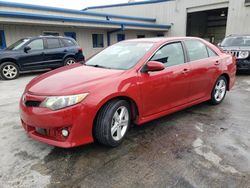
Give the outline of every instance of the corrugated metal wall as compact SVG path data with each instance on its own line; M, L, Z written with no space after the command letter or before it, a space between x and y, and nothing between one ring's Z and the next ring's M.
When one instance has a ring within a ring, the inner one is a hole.
M186 36L186 30L187 12L208 10L219 8L224 8L229 7L228 20L227 24L226 35L233 34L250 34L249 19L250 21L250 6L246 7L244 2L245 0L187 0L174 0L176 1L163 2L155 4L149 4L132 6L128 6L108 8L95 9L90 11L104 12L117 13L127 15L153 17L157 19L157 23L164 24L168 23L173 23L172 27L168 33L169 36Z

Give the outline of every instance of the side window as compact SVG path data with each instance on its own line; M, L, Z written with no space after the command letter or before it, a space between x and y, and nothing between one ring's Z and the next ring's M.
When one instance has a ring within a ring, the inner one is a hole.
M36 50L43 50L44 48L43 39L37 39L32 41L27 45L27 46L31 48L31 51Z
M104 46L104 39L103 34L92 34L93 48L103 48Z
M62 47L60 45L59 39L53 38L47 38L47 41L48 49L53 49Z
M209 57L214 57L218 56L213 50L208 47L207 48L207 49Z
M162 63L167 67L168 67L185 63L184 53L183 51L182 44L179 42L175 43L168 44L164 46L155 53L151 60L156 61L158 61Z
M67 47L75 46L75 44L72 40L68 39L62 39L63 44L66 48Z
M185 41L186 46L188 55L189 55L190 61L194 61L202 59L208 58L208 54L205 44L202 43L202 42L195 40L189 40Z
M145 38L145 35L137 35L137 38Z
M117 42L119 42L125 40L125 34L117 34Z
M3 30L0 30L0 49L4 49L6 46L5 35Z

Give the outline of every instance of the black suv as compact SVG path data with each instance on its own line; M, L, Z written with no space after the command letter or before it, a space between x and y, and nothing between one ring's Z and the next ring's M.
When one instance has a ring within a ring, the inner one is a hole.
M223 40L222 43L219 43L218 46L223 49L222 50L235 56L237 60L237 70L240 71L250 71L250 35L230 35Z
M84 62L84 57L82 52L82 48L80 48L74 39L66 37L42 36L39 37L33 37L21 39L0 52L0 76L2 79L9 80L14 79L18 77L20 72L37 70L42 69L52 69L67 65L73 64L77 62Z

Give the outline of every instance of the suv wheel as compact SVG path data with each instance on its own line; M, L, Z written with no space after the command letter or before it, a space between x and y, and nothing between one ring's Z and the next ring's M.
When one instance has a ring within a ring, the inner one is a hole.
M71 65L76 63L76 60L73 58L66 58L64 62L65 67L66 66Z
M7 80L12 80L18 78L19 74L19 70L18 66L14 63L10 62L6 62L0 65L0 75L2 79Z
M109 102L101 109L101 110L98 115L96 120L94 130L94 134L95 138L98 142L107 146L114 147L119 145L123 141L128 130L130 124L131 118L130 106L128 102L124 100L114 100Z

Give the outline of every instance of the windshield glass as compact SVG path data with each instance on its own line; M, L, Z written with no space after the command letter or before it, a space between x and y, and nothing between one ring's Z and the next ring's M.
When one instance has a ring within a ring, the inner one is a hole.
M221 44L222 47L237 46L250 46L250 36L236 36L232 37L228 37L223 40Z
M29 41L29 39L25 38L27 39L21 39L13 44L6 48L8 50L19 50L25 43Z
M126 70L131 68L132 67L137 64L137 63L150 49L153 45L153 43L141 42L140 43L136 42L121 42L123 43L118 43L105 49L98 54L93 57L86 62L86 65L92 66L99 67L114 69Z

